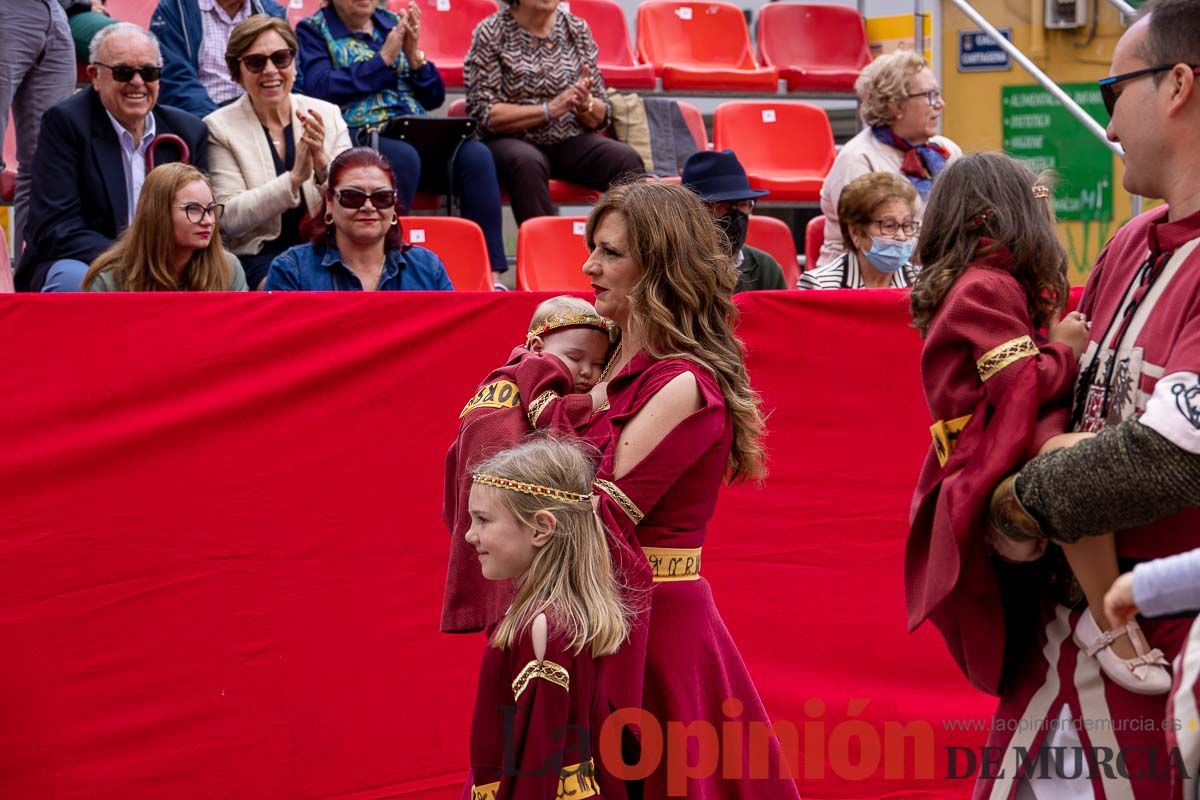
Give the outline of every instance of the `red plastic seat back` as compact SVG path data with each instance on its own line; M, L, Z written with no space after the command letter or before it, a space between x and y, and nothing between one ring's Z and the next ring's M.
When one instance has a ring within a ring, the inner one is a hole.
M569 0L569 12L585 20L588 24L599 51L599 65L633 66L635 61L623 8L611 0Z
M493 0L416 0L421 11L421 22L420 43L425 56L436 63L440 60L462 64L469 49L473 32L478 23L500 9ZM404 0L398 4L407 9L408 0ZM389 9L398 0L389 0Z
M410 216L400 218L404 241L430 250L439 256L444 264L456 291L492 291L493 285L490 264L484 236L479 226L474 222L456 217Z
M804 67L862 69L871 63L872 59L863 21L855 9L843 6L790 3L767 3L760 7L757 23L757 40L762 64L780 67Z
M788 289L795 288L800 274L795 246L791 230L787 224L776 218L762 215L752 214L749 218L749 223L746 244L766 252L778 261L783 271Z
M816 266L824 240L824 234L826 219L822 214L818 214L807 222L805 233L805 270L811 270Z
M158 5L158 0L106 0L105 6L111 17L115 20L132 23L149 30L151 17Z
M520 227L518 233L516 264L516 288L534 291L590 291L591 281L582 271L582 266L589 256L584 235L586 217L536 217L525 221Z
M684 101L676 101L684 120L696 143L697 148L701 150L707 150L709 146L708 136L703 116L697 106Z
M823 175L827 173L836 155L831 127L825 112L820 107L798 102L738 102L725 103L717 107L714 116L713 136L715 150L733 149L747 173L768 175L773 171L801 170Z
M742 11L738 6L723 2L689 2L677 0L650 0L639 5L637 17L637 51L640 62L654 64L657 69L667 63L683 66L715 66L754 70L757 66L751 48L749 34Z

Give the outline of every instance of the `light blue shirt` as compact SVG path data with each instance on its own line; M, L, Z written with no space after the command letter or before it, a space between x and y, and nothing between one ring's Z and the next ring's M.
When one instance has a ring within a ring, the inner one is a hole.
M119 140L126 183L127 216L126 223L131 225L136 209L137 203L146 174L146 150L156 134L155 119L153 113L147 115L144 125L143 135L140 143L135 143L132 134L106 109L107 114Z

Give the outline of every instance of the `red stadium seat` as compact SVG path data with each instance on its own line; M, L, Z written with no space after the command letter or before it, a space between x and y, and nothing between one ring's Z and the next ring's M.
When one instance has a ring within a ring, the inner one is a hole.
M584 237L585 217L536 217L523 222L518 232L516 263L516 288L533 291L590 291L591 279L582 273L582 266L589 256Z
M116 20L132 23L149 30L151 17L158 5L159 0L106 0L105 6L111 17Z
M818 201L821 187L836 155L831 127L824 111L816 106L797 102L746 102L726 102L717 108L714 117L714 147L718 150L733 149L748 175L753 188L771 191L766 202L791 202L814 203Z
M811 5L795 3L767 3L760 7L757 23L757 39L760 59L763 64L777 67L790 92L854 92L854 84L862 69L871 63L872 59L863 21L854 8L830 5Z
M18 167L16 137L13 116L9 113L3 144L3 159L5 166L3 171L0 175L0 200L10 203L14 200L17 165Z
M620 89L655 89L656 77L653 67L648 64L639 64L635 61L623 8L612 0L562 0L569 12L586 20L598 46L600 70L607 86Z
M805 233L805 271L810 270L816 267L824 239L825 218L823 214L819 214L807 222Z
M463 68L465 57L469 49L473 32L478 23L497 11L498 7L494 0L416 0L422 13L420 43L426 57L435 64L446 85L450 87L460 87L464 85ZM389 0L388 7L394 11L400 8L407 8L409 0Z
M409 217L400 217L404 242L427 248L437 254L444 264L456 291L493 291L493 283L486 244L482 230L475 222L455 217L433 216Z
M549 187L552 201L559 205L589 205L595 202L600 195L599 191L565 181L550 178ZM452 103L447 110L447 115L453 117L461 117L466 115L466 99L460 98ZM501 189L502 202L510 203L506 192L502 184ZM418 203L414 201L414 206L420 208Z
M682 101L677 101L683 118L696 142L697 148L701 150L709 150L709 143L705 124L702 113L695 105Z
M723 2L689 2L685 0L650 0L639 5L637 19L637 45L639 61L653 65L666 91L690 91L777 92L779 72L773 67L759 67L754 58L744 17L739 6Z
M800 275L796 250L791 230L787 224L780 220L772 217L752 214L749 218L749 223L746 244L767 252L780 263L788 289L795 288Z
M287 17L289 24L295 27L298 22L303 19L313 15L325 5L325 0L299 0L299 7L293 5L294 0L285 0L280 4L285 4L287 8Z
M0 293L10 293L14 292L14 286L11 259L9 251L9 247L3 226L0 226Z

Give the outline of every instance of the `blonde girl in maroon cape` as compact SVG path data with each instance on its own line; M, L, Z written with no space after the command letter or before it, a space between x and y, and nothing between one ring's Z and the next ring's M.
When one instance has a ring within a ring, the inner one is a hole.
M505 450L480 463L473 474L469 500L470 526L464 538L475 552L483 577L493 581L517 581L517 594L503 618L488 629L489 643L483 658L471 731L472 800L547 800L596 797L619 800L625 796L623 782L607 777L597 750L600 726L611 710L599 680L607 659L626 639L630 628L628 611L610 563L607 538L592 505L593 464L578 446L544 437Z
M1005 662L1005 618L994 555L1013 561L1033 561L1042 555L1043 542L1014 542L989 530L986 507L993 487L1039 451L1067 446L1091 434L1064 434L1079 356L1087 339L1086 319L1074 312L1059 320L1069 290L1065 252L1057 240L1048 190L1029 169L1003 154L983 153L963 157L945 170L932 190L918 245L922 269L910 297L914 323L925 339L920 369L931 413L933 444L917 487L906 557L906 586L910 630L929 619L939 628L959 665L974 685L993 694L1000 692ZM1135 622L1112 628L1103 610L1103 596L1119 574L1114 539L1110 533L1062 546L1063 554L1088 603L1074 629L1081 650L1096 657L1105 673L1124 688L1142 694L1166 693L1171 683L1161 651L1151 650ZM1019 591L1034 596L1038 587L1025 586Z

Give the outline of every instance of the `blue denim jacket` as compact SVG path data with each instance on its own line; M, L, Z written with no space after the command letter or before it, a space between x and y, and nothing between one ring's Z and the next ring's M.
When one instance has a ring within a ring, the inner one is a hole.
M332 243L318 250L312 243L293 246L273 260L263 289L270 291L362 291L362 286L356 275L342 261L338 249ZM454 289L441 259L430 250L415 246L405 250L388 250L377 291L447 291Z

